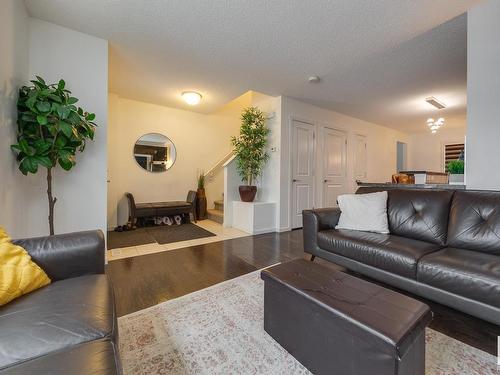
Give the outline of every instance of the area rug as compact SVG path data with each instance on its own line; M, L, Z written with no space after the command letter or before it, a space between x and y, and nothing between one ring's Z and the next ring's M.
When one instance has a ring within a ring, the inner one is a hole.
M135 230L120 232L108 231L107 236L107 246L108 250L119 248L129 247L134 246L138 246L156 242L154 238L147 232L145 228L140 228Z
M207 237L216 236L215 234L196 225L191 223L168 226L162 226L139 228L135 230L120 232L108 231L108 250L119 248L144 245L151 243L165 244L170 243L195 239Z
M164 244L207 237L215 236L215 234L198 226L194 224L189 223L180 225L164 226L153 227L147 228L148 233L155 239L157 243Z
M260 271L257 271L123 317L119 318L120 349L125 375L173 374L177 375L206 374L255 374L290 375L311 373L297 361L266 333L263 328L263 283L260 278ZM428 328L426 334L426 375L483 375L498 374L495 357Z

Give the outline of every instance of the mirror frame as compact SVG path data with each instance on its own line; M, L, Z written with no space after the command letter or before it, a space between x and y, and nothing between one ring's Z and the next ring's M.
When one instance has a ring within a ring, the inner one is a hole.
M173 168L177 160L177 148L171 138L161 133L155 132L148 132L150 133L145 133L143 134L134 142L132 156L137 166L141 168L143 171L154 174L161 174L170 170ZM146 135L158 135L164 137L168 141L169 141L173 148L175 152L175 158L169 168L168 168L163 171L157 171L149 170L143 167L139 162L136 157L135 148L136 147L138 142Z

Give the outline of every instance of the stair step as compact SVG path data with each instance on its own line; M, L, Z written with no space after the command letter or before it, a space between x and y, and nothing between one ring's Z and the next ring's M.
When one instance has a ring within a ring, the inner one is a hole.
M214 200L214 205L216 210L223 211L224 211L224 201L222 200L216 200L215 202Z
M219 223L222 224L223 224L223 219L224 215L223 211L215 209L208 209L207 211L208 215L208 219Z

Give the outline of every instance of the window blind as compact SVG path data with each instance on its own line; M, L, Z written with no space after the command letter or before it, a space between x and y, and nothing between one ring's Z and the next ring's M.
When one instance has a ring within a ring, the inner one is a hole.
M445 165L446 167L449 161L450 161L459 159L460 155L464 153L464 149L465 149L464 143L458 143L456 144L449 144L445 145L445 152L444 159Z

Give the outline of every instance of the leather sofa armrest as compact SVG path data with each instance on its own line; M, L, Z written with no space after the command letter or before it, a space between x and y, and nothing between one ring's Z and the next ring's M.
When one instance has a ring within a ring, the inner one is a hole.
M338 222L341 212L339 208L335 207L333 208L325 208L309 210L303 210L303 227L304 247L304 251L310 253L314 254L314 251L317 247L317 232L328 229L334 229Z
M15 240L14 243L18 244L28 251L34 262L38 264L47 274L53 281L71 278L89 274L103 274L105 262L105 242L103 233L99 230L91 231L79 232L43 237Z

